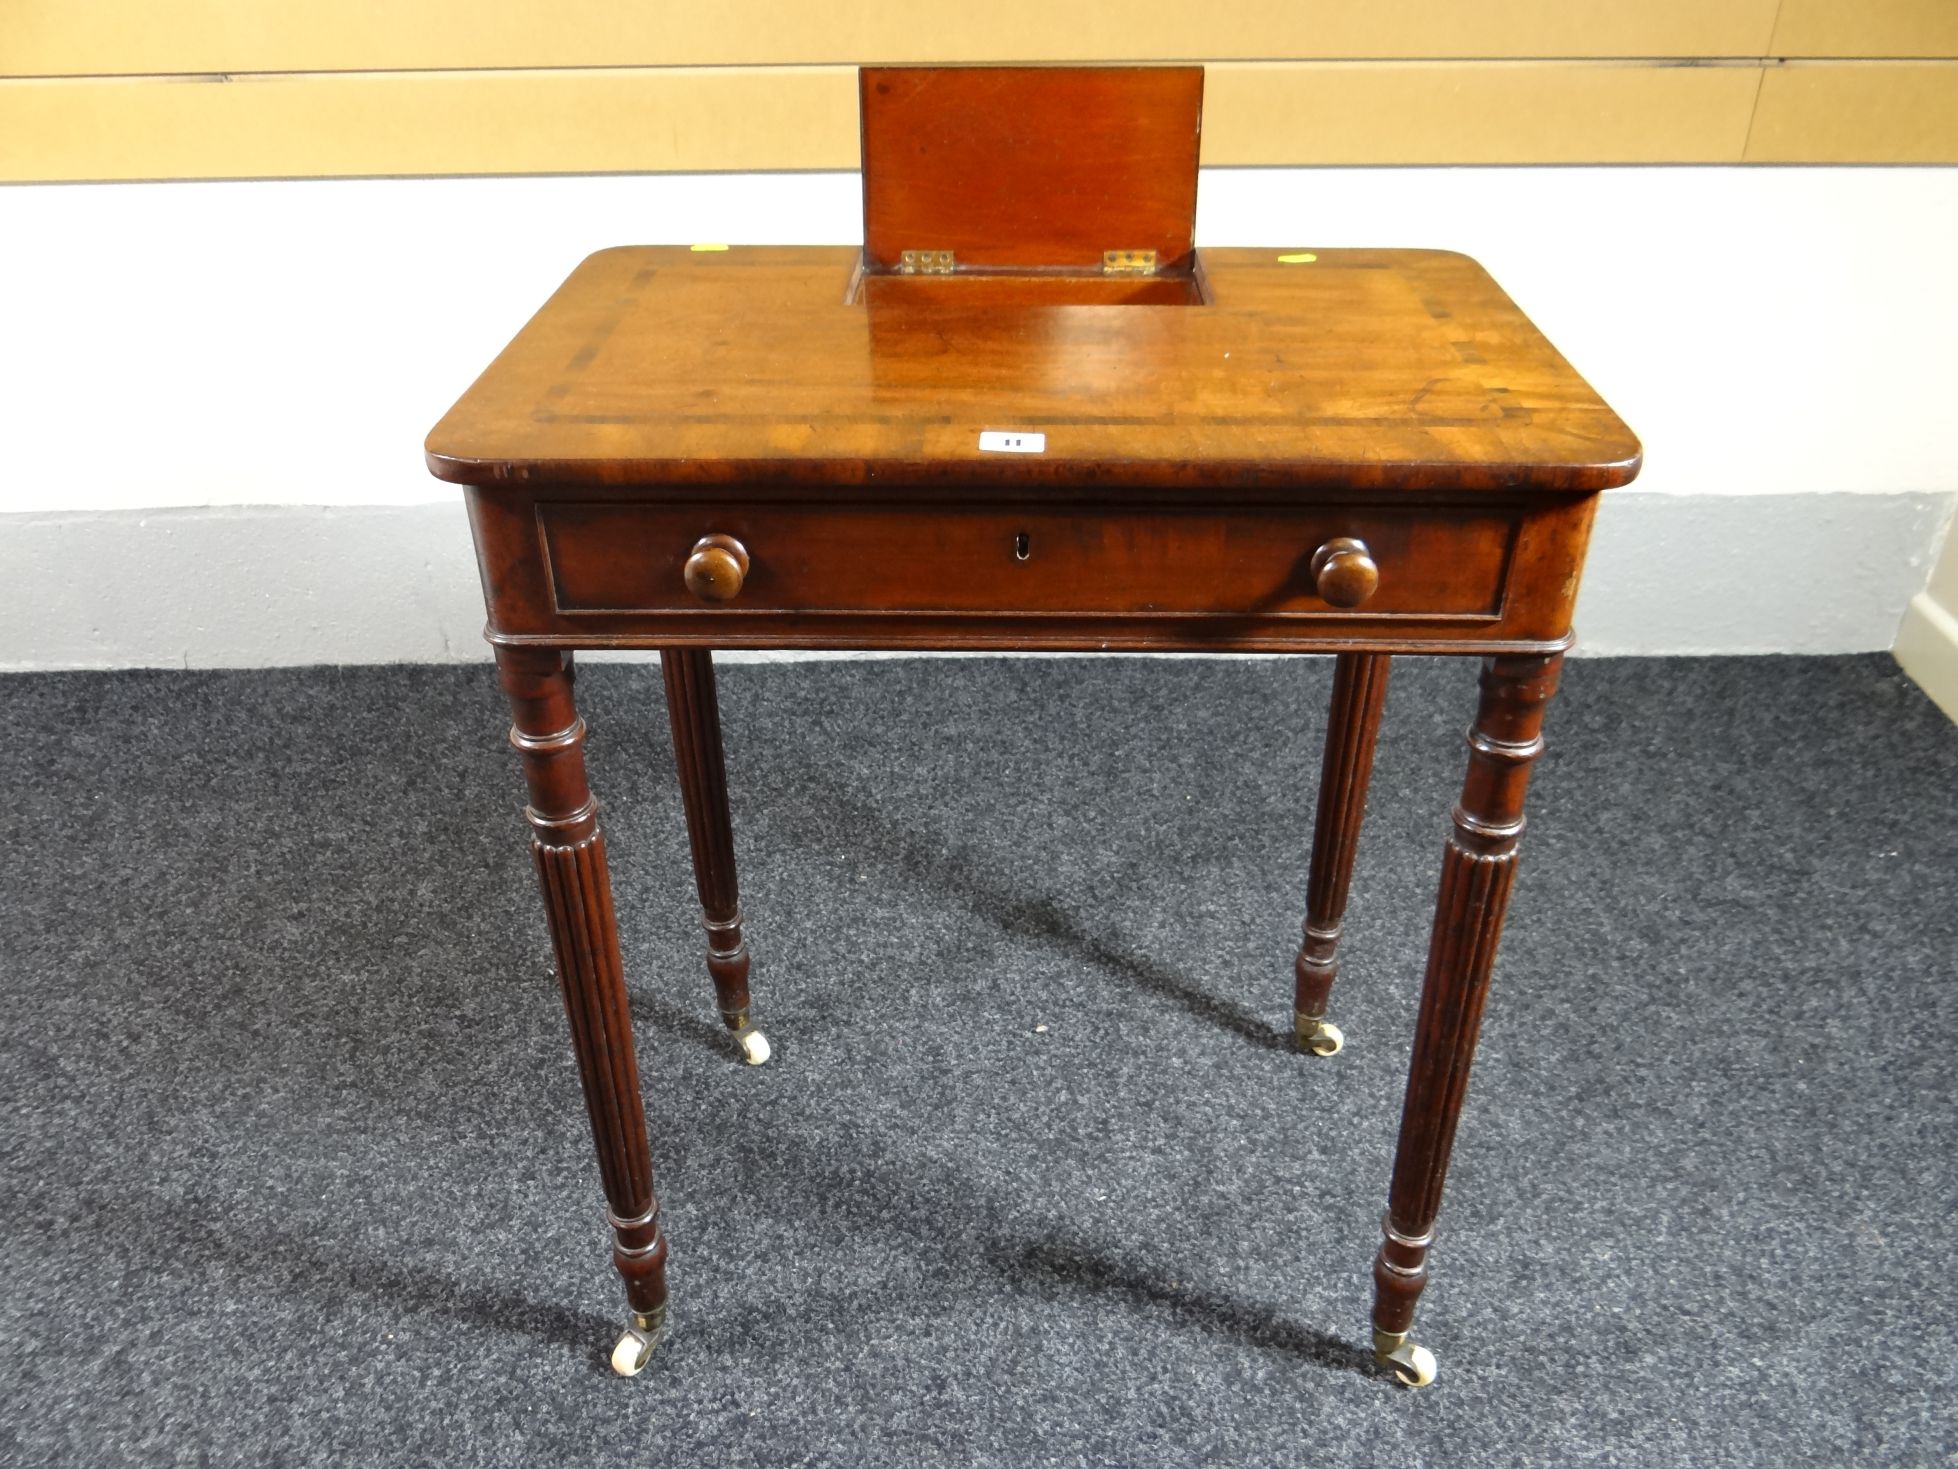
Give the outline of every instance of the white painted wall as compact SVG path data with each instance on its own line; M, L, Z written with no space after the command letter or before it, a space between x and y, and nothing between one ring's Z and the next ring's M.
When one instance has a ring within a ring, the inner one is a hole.
M0 668L480 658L480 607L455 494L423 471L418 445L429 426L578 259L595 247L624 242L855 242L861 231L855 174L33 186L0 189ZM1200 243L1451 246L1479 257L1644 438L1648 468L1636 487L1606 498L1578 627L1592 651L1834 651L1888 647L1905 604L1922 586L1958 493L1949 344L1958 337L1958 169L1516 169L1210 170L1201 181Z

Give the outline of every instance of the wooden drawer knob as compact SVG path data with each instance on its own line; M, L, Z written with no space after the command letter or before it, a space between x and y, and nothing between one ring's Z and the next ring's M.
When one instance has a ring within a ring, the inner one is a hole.
M1331 606L1345 608L1359 607L1372 596L1379 584L1379 569L1364 542L1356 538L1340 537L1327 541L1315 553L1310 565L1319 597Z
M684 579L689 591L703 600L729 601L739 594L750 565L750 558L744 546L732 536L711 533L697 541L685 564Z

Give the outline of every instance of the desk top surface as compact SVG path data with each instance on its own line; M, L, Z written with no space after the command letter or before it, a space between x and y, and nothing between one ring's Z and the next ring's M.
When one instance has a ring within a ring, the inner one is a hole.
M514 481L593 485L1117 485L1166 490L1244 487L1434 491L1595 491L1627 483L1639 470L1638 440L1473 260L1446 251L1326 250L1287 262L1277 250L1201 250L1203 304L987 304L987 277L876 277L866 300L855 292L855 247L758 247L699 253L683 247L623 247L587 258L428 436L428 466L442 479L487 486ZM978 447L982 431L1045 435L1042 453L995 453Z

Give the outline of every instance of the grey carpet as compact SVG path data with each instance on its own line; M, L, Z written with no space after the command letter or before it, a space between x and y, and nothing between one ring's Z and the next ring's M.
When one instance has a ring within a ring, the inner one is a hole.
M1331 1063L1295 1057L1283 1042L1329 663L1114 659L896 661L725 669L722 692L758 1005L776 1060L744 1069L713 1025L656 669L612 663L583 672L673 1254L674 1334L643 1378L624 1383L603 1365L620 1307L491 673L478 667L24 676L2 680L5 874L0 892L0 1456L8 1462L1279 1465L1898 1464L1945 1463L1954 1443L1954 1076L1958 1074L1958 735L1885 658L1576 662L1552 713L1519 883L1420 1320L1442 1376L1420 1395L1383 1384L1364 1357L1369 1280L1446 811L1459 776L1473 667L1406 661L1396 670L1334 1012L1350 1043Z

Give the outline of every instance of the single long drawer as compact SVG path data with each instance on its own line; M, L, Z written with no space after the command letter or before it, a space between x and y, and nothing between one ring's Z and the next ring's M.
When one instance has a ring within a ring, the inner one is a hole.
M1085 506L936 507L918 504L811 505L793 504L590 503L550 501L536 507L556 613L569 618L697 612L716 619L892 613L1013 617L1285 619L1372 618L1490 622L1499 619L1523 511L1512 505L1438 508L1361 506L1097 509ZM709 536L731 538L746 555L736 591L721 601L690 589L685 568L700 541ZM1323 582L1314 555L1340 538L1359 542L1377 572L1377 585L1354 605L1352 585Z

